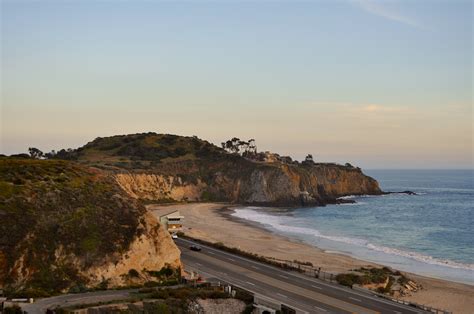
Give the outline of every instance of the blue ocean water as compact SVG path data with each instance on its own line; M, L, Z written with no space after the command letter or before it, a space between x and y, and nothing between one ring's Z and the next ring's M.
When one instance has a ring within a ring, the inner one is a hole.
M474 170L370 170L364 172L377 179L384 191L398 191L411 190L419 195L394 194L379 196L350 196L346 197L355 200L356 204L331 205L324 207L302 208L283 210L272 210L250 207L236 209L234 216L262 223L266 227L274 232L298 239L328 251L334 251L396 268L400 270L466 283L474 285Z

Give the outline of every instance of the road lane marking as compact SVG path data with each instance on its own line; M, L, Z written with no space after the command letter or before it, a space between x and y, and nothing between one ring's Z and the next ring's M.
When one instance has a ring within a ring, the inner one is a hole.
M204 260L211 265L219 265L228 268L237 273L244 273L248 278L259 281L259 284L269 285L273 288L278 288L288 292L303 296L310 299L315 299L330 306L347 312L354 311L356 308L358 313L375 314L376 312L361 306L352 302L352 303L318 293L313 290L288 283L288 279L283 280L279 278L278 273L269 276L265 274L261 274L260 272L249 272L247 267L224 262L223 266L221 260L208 255L200 255L200 258ZM286 296L279 296L280 299L289 302L290 298ZM284 284L284 288L280 285Z
M290 278L284 275L279 274L277 275L283 278L287 279Z
M325 312L326 312L328 311L324 309L317 306L314 306L315 309Z
M316 281L318 284L331 289L342 291L348 294L352 294L361 297L361 298L373 300L379 303L383 303L388 305L393 306L399 307L412 313L419 313L406 306L402 305L382 299L368 293L364 293L360 292L352 291L344 287L342 287L319 280L298 274L289 273L290 276L295 278L301 279L307 282ZM218 255L228 260L235 261L235 260L227 256L235 257L237 259L262 266L268 269L270 269L276 272L284 272L284 271L276 267L257 262L251 259L232 254L204 245L202 245L213 251ZM196 244L192 241L183 239L179 240L187 243ZM357 300L361 303L363 301Z
M195 264L199 266L202 266L202 264L196 262Z
M216 253L209 251L206 252L213 255L215 255Z
M255 286L255 284L248 281L246 281L246 283L251 285Z
M311 284L312 287L320 290L323 290L323 288L318 286L312 285Z
M251 265L252 268L257 269L261 269L255 266Z
M271 286L274 290L276 288L284 291L290 293L323 303L327 305L344 311L345 312L353 312L369 314L376 314L376 311L371 310L353 302L351 303L346 301L322 294L304 287L300 287L296 285L280 279L276 277L278 276L273 277L263 274L248 273L246 276L258 281L263 284ZM289 298L285 299L289 301Z
M231 285L239 287L252 293L255 295L260 295L270 300L277 301L279 301L269 296L267 296L261 293L262 292L257 292L244 287L241 285L233 283L230 283L230 281L226 281L225 279L221 279ZM282 303L283 304L288 306L301 312L302 313L308 314L310 313L306 311L293 305ZM207 274L208 277L216 277L216 276L208 272L200 270L201 274ZM243 282L243 281L233 279L234 281L238 281Z
M356 298L350 297L348 298L351 299L355 301L362 302L361 300Z
M276 294L285 298L287 298L289 297L285 295L280 293L276 293Z

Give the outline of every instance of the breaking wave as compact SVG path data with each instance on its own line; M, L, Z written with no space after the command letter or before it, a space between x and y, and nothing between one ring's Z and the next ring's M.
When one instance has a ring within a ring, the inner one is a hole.
M322 234L317 230L309 228L290 225L283 223L286 222L291 221L292 217L285 217L269 215L256 211L257 208L242 208L240 209L236 209L232 215L236 217L260 223L271 227L276 230L287 233L307 235L328 240L354 245L366 248L370 250L411 259L419 262L446 267L474 271L474 264L465 264L445 259L441 259L419 253L382 246L371 243L366 240L341 236L331 236Z

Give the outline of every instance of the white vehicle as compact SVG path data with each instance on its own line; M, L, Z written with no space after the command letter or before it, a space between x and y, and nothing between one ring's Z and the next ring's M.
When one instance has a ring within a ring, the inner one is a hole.
M174 239L177 239L178 237L177 233L174 233L170 236Z

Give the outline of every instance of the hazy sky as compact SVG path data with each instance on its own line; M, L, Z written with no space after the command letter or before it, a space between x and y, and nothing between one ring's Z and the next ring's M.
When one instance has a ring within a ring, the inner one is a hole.
M274 151L300 159L307 153L312 153L318 161L350 162L365 168L473 168L472 51L472 1L367 1L87 1L6 1L2 2L1 57L1 134L0 153L8 154L26 151L30 145L46 150L81 146L96 137L149 131L197 136L218 143L234 136L244 139L255 138L259 149Z

